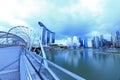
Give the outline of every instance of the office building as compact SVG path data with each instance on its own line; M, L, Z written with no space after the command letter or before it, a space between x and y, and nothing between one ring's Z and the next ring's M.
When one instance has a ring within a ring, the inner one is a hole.
M113 32L111 35L111 39L112 47L116 47L117 39L116 40L116 36Z
M83 47L84 46L83 41L80 37L79 40L80 46L78 47Z
M99 43L100 45L99 41L99 37L97 36L95 36L93 40L93 47L95 48L99 48L100 47Z
M120 32L118 31L116 31L116 47L120 47Z
M84 48L88 48L88 39L86 37L84 40Z
M79 47L79 43L78 38L77 36L73 36L73 48L78 48Z
M104 47L104 39L103 35L100 35L99 46L100 47Z

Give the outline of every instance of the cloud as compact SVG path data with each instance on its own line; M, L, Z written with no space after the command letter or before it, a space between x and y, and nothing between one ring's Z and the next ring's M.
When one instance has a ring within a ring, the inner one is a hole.
M6 31L8 29L4 27L5 26L0 26L0 31Z
M31 26L38 31L39 26L37 22L40 21L44 23L48 29L49 29L55 32L58 39L63 38L62 36L64 36L65 39L68 36L78 36L85 37L83 36L92 37L91 34L91 33L95 31L99 32L101 34L106 33L110 33L119 29L120 21L119 16L120 18L120 13L119 9L120 5L119 6L120 1L118 0L76 0L51 0L13 0L7 1L9 0L2 0L4 1L0 1L0 22L3 22L5 26L5 24L14 25L20 25Z
M12 26L29 26L24 20L16 19L11 19L7 21L9 25L10 24Z
M49 18L51 19L52 16L52 21L49 21L51 24L52 22L51 26L53 23L54 28L53 30L57 32L61 33L65 35L73 36L74 35L83 35L83 36L87 34L90 30L94 29L97 25L96 24L96 17L102 13L102 8L101 6L100 8L101 4L98 5L98 1L97 3L98 0L92 4L90 1L86 0L84 1L88 1L87 5L83 0L77 0L76 2L66 5L55 8L54 7L55 12L54 10ZM96 5L100 7L97 9L96 9L95 5L96 7ZM59 27L60 28L55 28L55 27ZM94 6L94 10L93 8ZM56 18L57 16L57 20ZM54 24L55 22L55 26ZM90 7L91 6L93 7Z

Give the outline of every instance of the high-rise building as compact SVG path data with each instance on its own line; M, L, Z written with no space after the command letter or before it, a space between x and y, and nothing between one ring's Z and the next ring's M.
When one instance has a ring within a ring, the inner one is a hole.
M39 26L40 24L41 34L40 38L43 45L52 44L50 43L55 43L55 33L46 28L46 26L43 26L45 25L40 22L38 22Z
M86 37L84 40L84 48L88 48L88 39Z
M95 46L94 41L94 37L91 41L93 49Z
M56 33L52 32L52 43L55 43L55 34Z
M118 31L116 31L116 39L119 40L120 38L120 32Z
M93 44L94 46L92 47L96 48L99 48L100 47L99 42L99 37L97 36L95 36L93 40Z
M116 31L116 39L117 43L116 41L116 47L120 47L120 32L118 31Z
M79 42L77 36L73 36L73 48L78 48L79 46Z
M80 46L78 47L83 47L84 46L83 41L80 37L79 40Z
M99 45L100 43L99 47L104 47L104 39L103 35L100 35Z
M50 31L48 29L47 34L47 44L50 44Z
M116 47L117 39L116 40L116 35L112 33L111 36L112 47Z
M46 40L45 41L46 34L46 30L43 26L41 29L41 40L42 44L45 44Z
M67 40L67 46L71 48L72 46L72 42L73 42L71 37L68 37Z
M53 41L52 37L53 39L53 33L50 32L49 35L50 33L50 39L49 43L52 43Z

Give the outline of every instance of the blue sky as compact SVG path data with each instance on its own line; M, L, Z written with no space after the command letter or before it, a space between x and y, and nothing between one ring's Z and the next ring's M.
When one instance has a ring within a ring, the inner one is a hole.
M109 38L111 33L115 33L116 30L119 30L120 26L119 27L120 23L120 0L0 0L0 30L7 30L11 27L19 25L23 25L26 26L31 27L37 32L39 27L38 22L39 21L46 25L47 28L55 32L56 32L56 39L61 39L66 38L72 36L79 36L83 38L87 37L90 38L91 38L96 35L104 34L104 36Z

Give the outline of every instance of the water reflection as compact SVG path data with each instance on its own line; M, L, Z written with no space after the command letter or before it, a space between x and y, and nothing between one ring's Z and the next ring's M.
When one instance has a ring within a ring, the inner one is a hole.
M55 50L47 52L47 55L48 59L57 64L77 74L87 79L88 80L119 80L120 78L120 55L105 53L94 53L94 50L90 49L86 49L82 50L66 50L58 51L60 50L55 51Z
M81 54L83 54L83 56L81 56L85 59L88 59L88 49L86 49L82 51L81 50Z
M65 54L65 62L66 62L71 66L77 67L79 63L80 57L81 57L79 51L73 50L69 51L68 50Z

